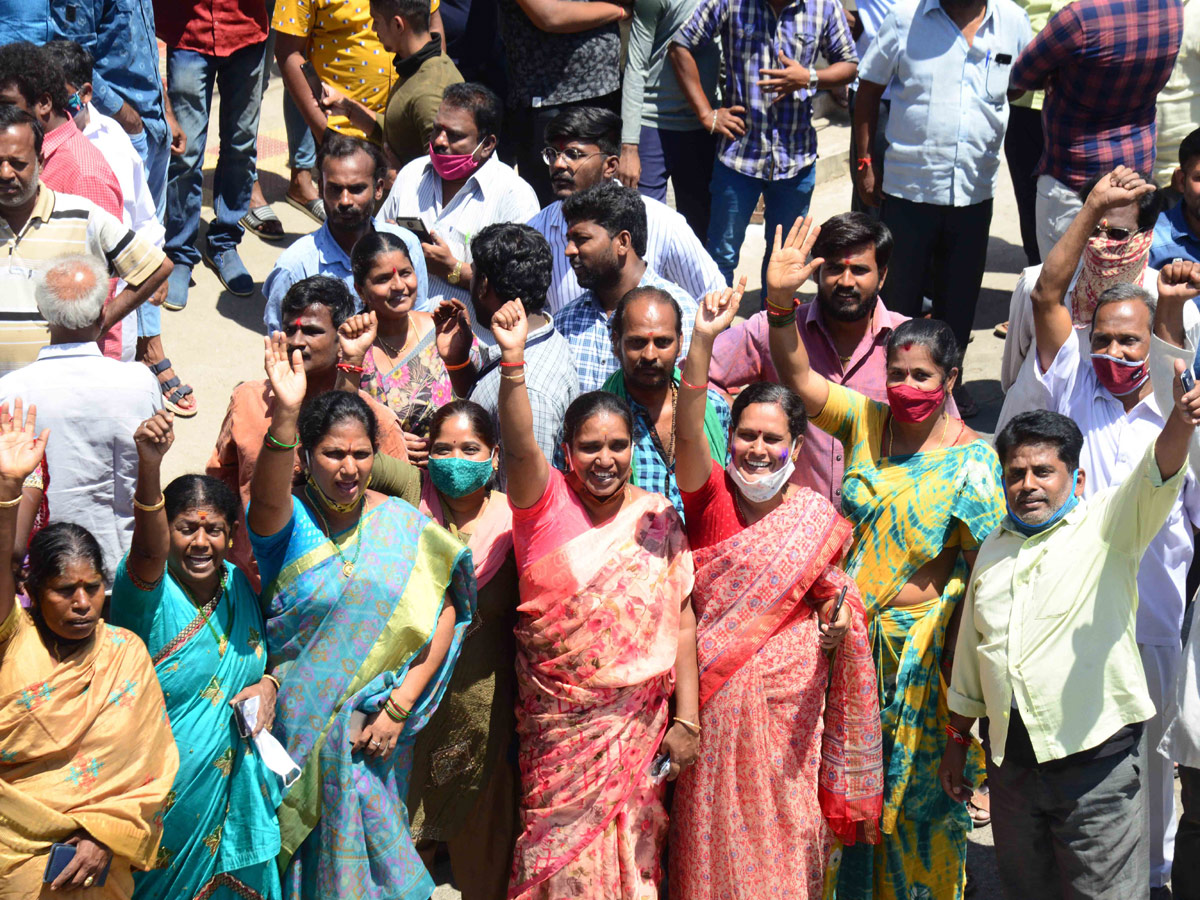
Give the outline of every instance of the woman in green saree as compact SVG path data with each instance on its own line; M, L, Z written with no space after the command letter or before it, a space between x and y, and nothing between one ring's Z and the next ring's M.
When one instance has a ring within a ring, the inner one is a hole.
M171 729L180 752L180 767L163 816L163 835L155 868L134 876L136 897L144 899L261 897L276 900L282 895L275 860L280 848L275 809L280 797L276 776L267 769L249 737L241 736L232 705L255 696L259 703L256 732L271 724L277 687L266 671L263 621L257 598L243 573L226 560L236 526L237 498L224 483L206 476L185 474L161 490L160 465L174 438L171 412L161 411L141 424L133 436L140 457L131 553L118 565L112 593L112 619L144 640L164 692Z
M264 586L264 606L271 671L281 682L274 730L302 771L286 790L279 811L283 891L286 898L357 897L384 900L427 900L435 886L412 845L405 806L415 738L438 706L475 608L475 582L469 550L409 504L367 490L376 449L376 420L369 406L356 394L331 390L305 403L305 373L299 349L290 356L282 333L266 341L266 370L275 402L271 424L253 475L247 524ZM306 482L293 490L294 450L299 446Z

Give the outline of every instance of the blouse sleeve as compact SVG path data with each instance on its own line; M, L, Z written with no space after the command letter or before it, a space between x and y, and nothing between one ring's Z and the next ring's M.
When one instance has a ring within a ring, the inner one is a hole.
M264 588L272 582L283 568L289 543L294 530L300 501L292 496L292 513L284 527L274 535L260 536L247 526L247 533L257 564L262 584Z
M829 391L827 401L823 409L811 419L812 424L829 434L845 446L855 444L855 436L865 419L870 403L867 397L842 385L829 382Z
M1002 473L998 458L991 447L979 439L970 445L970 452L964 462L961 486L955 499L954 515L960 524L958 533L960 546L967 551L978 549L989 534L1001 523L1007 509L1002 484Z

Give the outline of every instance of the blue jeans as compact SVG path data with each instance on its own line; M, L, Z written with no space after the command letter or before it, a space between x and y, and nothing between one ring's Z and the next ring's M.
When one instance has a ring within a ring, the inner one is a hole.
M165 221L167 173L170 154L170 132L168 128L164 140L156 140L147 129L137 134L130 135L130 139L143 161L148 186L156 207L156 214L160 221ZM161 334L161 307L147 302L140 305L136 311L139 338L155 337Z
M263 42L243 48L228 57L213 57L186 50L169 49L167 59L168 91L177 121L187 136L187 147L183 156L171 156L167 189L166 236L165 251L175 264L195 267L201 259L196 244L201 214L203 187L203 165L214 83L221 94L219 129L220 150L213 181L214 219L206 235L210 258L237 246L245 230L238 222L248 209L256 165L256 143L261 101L261 70L264 62Z
M706 238L710 216L711 202L710 183L717 140L702 129L686 131L670 131L642 125L639 138L639 154L642 168L638 187L641 193L666 203L668 177L673 183L677 211L683 215L701 243Z
M316 168L316 151L315 138L290 94L285 90L283 96L283 113L289 153L289 168L293 170ZM265 97L269 82L271 65L274 58L275 32L272 28L265 44L261 86L261 95ZM273 17L275 2L267 2L268 19ZM254 176L257 180L257 169Z
M770 181L742 174L728 167L719 158L714 162L711 186L712 210L708 231L707 248L728 283L732 284L746 230L761 194L765 204L766 251L762 264L762 278L765 289L765 274L776 226L782 226L785 235L795 219L807 215L815 184L815 164L810 165L791 178Z

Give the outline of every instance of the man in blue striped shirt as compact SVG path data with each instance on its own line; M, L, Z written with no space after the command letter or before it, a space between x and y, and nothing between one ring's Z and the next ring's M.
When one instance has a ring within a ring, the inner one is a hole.
M675 37L667 52L681 87L703 128L719 137L711 187L713 206L708 233L708 248L728 282L732 282L745 232L761 194L765 204L767 252L762 264L763 283L772 236L778 224L786 231L797 218L807 215L814 186L817 138L812 122L812 99L818 89L836 87L853 81L857 71L857 56L842 4L836 0L701 0L691 17ZM715 110L702 88L694 52L720 38L725 62L724 106ZM817 57L824 57L831 64L818 71Z
M619 162L619 144L622 125L621 119L611 111L597 107L572 107L557 115L546 128L546 147L543 154L550 169L551 184L558 199L540 211L529 223L546 237L553 255L554 269L548 297L548 308L555 313L584 294L564 251L567 244L567 226L563 216L563 200L600 182L614 180ZM658 200L642 195L646 216L646 238L645 261L658 275L683 289L689 296L698 297L725 286L724 277L682 215Z

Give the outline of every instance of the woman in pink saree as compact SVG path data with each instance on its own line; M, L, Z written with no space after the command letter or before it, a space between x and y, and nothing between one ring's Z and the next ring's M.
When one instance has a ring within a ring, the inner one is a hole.
M714 339L729 324L740 303L742 286L708 295L701 304L681 382L676 425L677 481L684 501L690 545L694 548L701 735L701 757L680 779L671 816L671 900L713 900L733 896L820 899L835 834L845 844L874 839L881 809L882 745L874 667L858 587L838 566L853 530L823 496L788 484L807 423L801 399L779 385L757 382L740 393L733 406L729 464L725 468L711 459L703 429L706 379Z
M521 829L516 845L509 897L551 900L657 900L667 823L661 779L651 775L651 766L665 756L669 779L694 761L698 746L695 620L691 610L692 565L681 520L669 501L628 484L632 446L629 408L616 396L596 391L579 397L567 410L563 426L570 475L551 469L536 442L522 363L527 327L520 300L508 303L493 316L493 331L503 354L499 407L520 588L517 629L517 728L522 787Z

